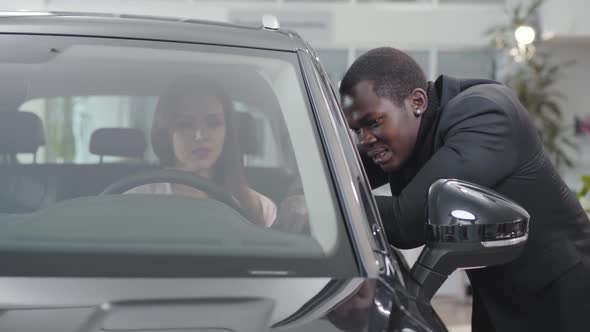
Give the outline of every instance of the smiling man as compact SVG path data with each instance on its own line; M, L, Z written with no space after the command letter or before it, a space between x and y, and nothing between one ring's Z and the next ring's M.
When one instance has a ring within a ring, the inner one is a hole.
M531 215L529 239L522 255L509 264L468 271L474 291L472 326L474 331L576 331L588 329L590 318L584 305L590 293L590 221L545 154L539 137L524 108L510 89L496 82L487 80L461 80L443 75L434 82L428 82L418 64L404 52L390 48L379 48L368 52L356 60L346 73L340 88L343 107L349 126L358 136L358 147L373 188L389 183L393 197L376 197L389 241L399 248L412 248L424 244L424 224L427 219L426 199L429 186L439 178L456 178L488 187L522 205Z

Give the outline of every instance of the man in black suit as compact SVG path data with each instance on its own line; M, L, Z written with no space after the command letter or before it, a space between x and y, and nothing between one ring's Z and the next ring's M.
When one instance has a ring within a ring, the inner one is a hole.
M590 331L590 223L586 214L543 151L542 144L527 112L510 89L496 82L487 80L463 80L442 76L434 82L428 82L416 62L403 52L390 48L378 48L363 54L347 71L340 88L342 103L349 126L358 135L359 147L367 173L374 188L389 182L393 197L376 197L389 241L398 248L413 248L424 244L424 224L427 219L426 199L429 186L439 178L456 178L488 187L521 204L531 215L529 239L522 255L512 263L467 271L474 291L472 326L474 331Z

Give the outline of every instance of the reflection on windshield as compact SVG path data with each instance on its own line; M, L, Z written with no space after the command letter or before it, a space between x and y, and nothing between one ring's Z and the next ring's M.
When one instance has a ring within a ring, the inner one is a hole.
M369 316L369 312L374 304L374 301L376 289L376 280L372 279L365 279L362 283L359 289L348 299L335 308L327 317L329 321L337 327L344 331L360 331L367 325L367 321Z
M13 248L16 236L47 244L42 250L68 247L68 251L84 250L132 252L219 253L258 253L262 256L343 257L351 252L339 250L348 242L334 194L334 190L302 80L296 53L205 45L51 36L20 36L31 44L60 44L60 56L33 65L25 64L18 68L0 64L0 85L9 87L2 96L6 105L15 105L8 110L0 109L1 140L11 144L0 144L0 221L13 220L18 226L3 234L0 245ZM155 177L140 183L130 181L140 175L165 171L188 174L210 185L199 188L194 182ZM122 183L133 184L123 190L106 190ZM218 200L208 187L213 187L227 198Z

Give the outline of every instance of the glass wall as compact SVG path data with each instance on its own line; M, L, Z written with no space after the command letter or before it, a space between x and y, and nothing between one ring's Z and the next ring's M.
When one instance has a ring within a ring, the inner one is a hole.
M329 76L331 81L335 88L338 88L340 82L349 66L348 53L348 49L315 49L316 52L320 60Z
M481 49L462 50L442 51L438 52L438 73L457 77L468 78L494 78L494 54L492 50L488 48Z

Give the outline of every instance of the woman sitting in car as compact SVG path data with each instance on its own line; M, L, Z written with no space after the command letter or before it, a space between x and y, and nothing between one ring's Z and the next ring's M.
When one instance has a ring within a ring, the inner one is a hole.
M210 80L198 77L185 77L174 82L159 99L155 112L151 135L153 150L163 166L188 172L209 179L226 190L234 197L239 204L245 217L258 225L270 227L276 218L278 208L269 198L248 187L245 179L240 151L232 118L235 118L231 99L227 96L222 87ZM174 194L202 198L206 198L207 194L194 188L179 184L165 183L157 183L139 186L126 193L157 194Z

